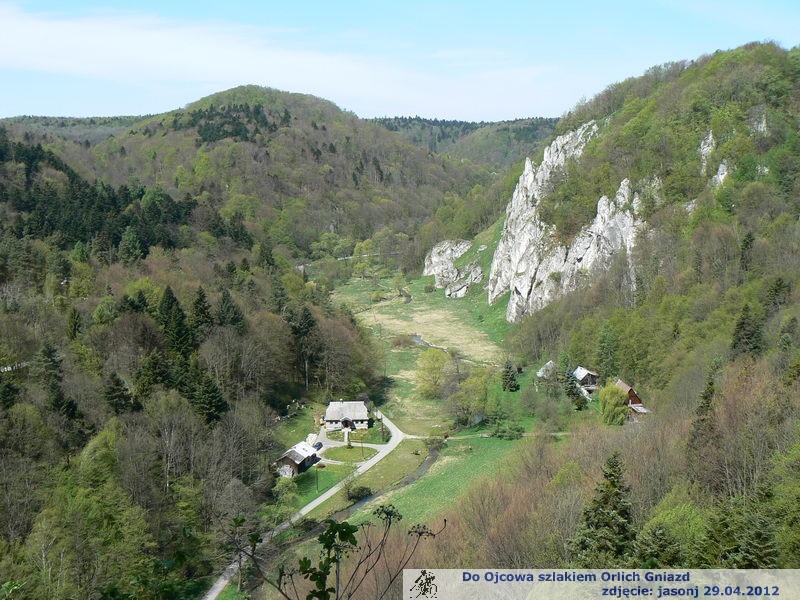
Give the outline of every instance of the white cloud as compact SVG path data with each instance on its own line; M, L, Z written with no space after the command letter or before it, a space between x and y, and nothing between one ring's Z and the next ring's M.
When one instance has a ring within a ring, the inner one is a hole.
M326 52L294 47L305 41L304 32L272 29L225 22L177 21L139 14L117 13L77 17L25 12L11 4L0 2L0 23L4 23L0 42L0 71L42 73L137 87L167 97L174 95L167 87L197 84L216 90L251 83L322 96L363 116L411 114L452 118L492 120L530 114L553 114L557 102L540 102L544 98L556 99L556 91L550 85L542 97L542 69L508 67L499 51L490 55L460 50L432 49L414 68L397 62L402 59ZM509 102L515 94L524 100L523 107Z

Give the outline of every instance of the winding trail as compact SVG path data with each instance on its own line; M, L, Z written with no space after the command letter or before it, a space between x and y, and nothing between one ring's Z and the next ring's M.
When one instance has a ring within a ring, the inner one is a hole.
M386 444L364 444L364 446L376 449L378 453L371 458L359 464L353 474L358 475L365 472L377 464L399 445L405 439L420 437L405 434L390 420L379 411L376 411L376 418L381 419L391 432L390 441ZM304 506L289 519L276 527L265 536L265 540L259 545L259 549L269 544L274 536L289 528L292 524L336 494L345 486L345 480L335 485L324 493ZM239 571L239 562L244 563L247 559L236 555L233 560L203 596L201 600L216 600L228 584L232 581ZM323 441L323 447L332 447L345 445L345 442L328 441L326 436Z

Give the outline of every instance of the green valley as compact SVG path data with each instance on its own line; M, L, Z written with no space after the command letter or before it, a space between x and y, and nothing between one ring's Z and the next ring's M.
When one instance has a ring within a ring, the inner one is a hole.
M800 49L757 43L663 66L610 86L561 117L482 123L415 118L362 119L322 99L255 86L240 86L157 116L84 119L27 116L0 120L0 583L6 598L199 599L226 570L224 598L262 598L279 569L314 564L327 530L350 540L344 521L359 528L403 516L379 546L388 566L355 597L402 596L390 573L400 565L437 568L794 569L800 564L800 401ZM329 402L344 399L370 410L372 428L317 437ZM308 449L287 471L277 462L302 441ZM361 568L353 542L340 566L346 576ZM257 548L255 561L243 560L239 592L236 552ZM425 539L406 560L407 531ZM328 491L333 496L300 517L296 512ZM352 472L377 455L381 460L355 477Z

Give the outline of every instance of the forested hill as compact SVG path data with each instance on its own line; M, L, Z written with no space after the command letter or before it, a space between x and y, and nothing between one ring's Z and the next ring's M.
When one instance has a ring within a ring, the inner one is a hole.
M374 118L373 122L392 131L398 132L408 141L431 152L444 154L454 159L465 159L478 164L486 164L498 169L503 169L519 162L522 157L537 154L543 141L550 138L559 119L542 117L501 122L495 123L454 121L413 117Z
M489 197L479 190L497 181L486 168L433 155L381 127L358 118L319 98L248 85L207 97L183 109L135 121L97 121L96 128L116 131L98 143L87 121L47 119L16 119L6 122L11 136L52 152L87 180L98 180L116 187L123 185L157 188L177 199L189 196L198 204L225 217L242 219L254 230L267 232L276 246L295 256L311 258L324 233L328 247L338 247L340 256L352 251L354 244L384 230L389 233L387 252L406 257L406 267L415 269L435 232L428 232L426 239L414 240L416 232L444 203L460 203L476 186L480 186L463 227L476 231L503 208L503 200L498 192ZM86 130L86 138L80 139L77 133Z
M361 395L377 383L377 351L350 312L329 302L328 281L310 282L288 261L289 247L276 248L264 225L203 196L175 195L132 179L126 186L87 180L55 151L35 142L36 134L17 137L0 128L0 579L21 582L20 598L196 598L226 552L233 516L254 523L258 507L276 500L269 464L286 449L271 439L276 417L299 398ZM331 278L346 264L331 259Z
M538 306L512 330L512 347L522 362L537 368L552 359L555 374L522 391L521 403L549 430L570 430L569 442L549 443L543 435L490 484L478 486L447 516L451 533L426 564L454 568L466 562L524 567L795 568L800 564L800 161L800 46L789 50L765 42L653 68L644 75L615 84L562 119L557 128L562 135L593 122L592 137L558 169L534 199L525 195L506 222L553 236L560 263L532 262L537 279L520 294L566 281L564 244L579 237L598 212L600 196L607 195L605 214L636 213L635 243L611 253L609 262L590 271L581 253L574 287ZM571 375L578 364L599 374L599 388L590 404L577 392ZM593 231L592 250L619 231L608 219ZM522 239L511 235L515 257L549 245ZM650 412L643 416L630 409L630 385ZM464 392L453 389L453 402Z

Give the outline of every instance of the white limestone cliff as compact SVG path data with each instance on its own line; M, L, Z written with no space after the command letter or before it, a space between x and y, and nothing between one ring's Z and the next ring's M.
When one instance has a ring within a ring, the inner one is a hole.
M490 304L507 291L511 291L506 316L509 321L517 321L525 315L546 305L554 299L578 286L586 274L609 264L612 257L622 249L632 250L639 224L635 218L635 208L639 202L638 196L632 196L628 180L623 181L614 199L603 197L598 202L597 215L591 225L581 231L568 247L558 244L554 227L542 221L538 211L538 203L549 191L554 175L560 172L568 159L580 156L586 144L598 130L595 122L589 122L577 130L559 137L545 150L542 162L537 168L528 160L508 208L501 238L493 259L487 289Z
M700 143L701 167L701 175L705 176L707 171L708 158L711 153L716 147L716 142L713 135L713 133L710 129L707 135Z
M435 288L445 288L445 296L459 298L465 296L471 285L482 280L484 272L475 260L460 269L454 265L455 260L462 256L473 244L465 240L446 240L434 246L426 257L423 275L428 276L433 275Z
M589 276L608 267L615 256L624 250L630 255L635 243L635 239L642 223L635 217L640 203L638 195L631 192L629 181L624 179L613 199L604 196L599 199L595 220L577 235L569 246L559 245L553 227L541 221L535 208L528 214L523 226L515 231L508 229L507 234L518 241L511 255L495 257L490 276L489 293L490 303L509 288L511 292L506 313L506 319L514 323L526 315L544 307L555 299L575 289ZM630 280L633 281L632 265L629 259ZM506 288L502 287L505 280L509 282Z

